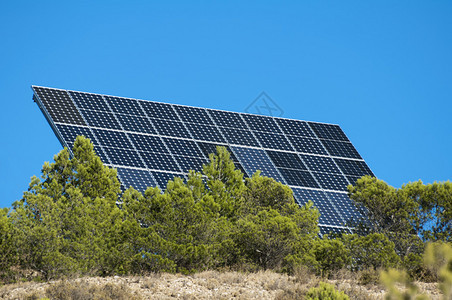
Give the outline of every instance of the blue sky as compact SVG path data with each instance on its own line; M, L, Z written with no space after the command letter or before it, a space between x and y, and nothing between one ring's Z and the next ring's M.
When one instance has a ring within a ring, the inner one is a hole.
M2 144L0 148L0 207L10 206L27 188L31 175L39 175L42 164L61 150L61 146L32 98L31 84L242 112L264 90L284 112L283 117L339 124L377 176L395 187L420 179L427 183L452 179L452 1L309 1L180 1L71 1L1 1L0 6L0 115Z

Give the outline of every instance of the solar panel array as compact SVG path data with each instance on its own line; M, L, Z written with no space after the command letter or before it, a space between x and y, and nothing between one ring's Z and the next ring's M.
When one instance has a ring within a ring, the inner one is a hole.
M34 98L63 146L71 149L77 135L83 135L91 139L95 150L105 164L118 169L118 176L123 188L131 186L143 192L148 186L157 186L165 190L167 181L178 176L186 179L189 170L201 171L203 164L208 163L208 154L215 152L217 144L228 149L236 166L248 177L260 169L262 175L271 177L291 187L297 202L302 206L309 200L314 202L321 214L319 222L322 232L342 231L349 219L362 217L347 196L346 187L364 175L374 175L338 125L311 122L186 106L80 92L33 86Z

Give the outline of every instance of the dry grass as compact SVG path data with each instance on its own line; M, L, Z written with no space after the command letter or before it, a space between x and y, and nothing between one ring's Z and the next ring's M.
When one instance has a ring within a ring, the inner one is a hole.
M105 278L95 277L90 277L41 283L32 282L7 285L0 288L0 299L69 299L73 300L98 299L233 299L276 299L280 300L297 299L302 299L309 289L318 285L321 280L306 269L297 269L293 276L267 271L252 273L206 271L188 276L177 274L150 274L146 276L110 277ZM332 279L324 280L333 285L338 289L345 292L352 299L383 299L384 293L383 289L380 285L372 283L365 285L359 285L358 283L362 274L342 271L332 275ZM433 284L421 284L421 289L429 294L432 299L438 299L439 294L437 286Z

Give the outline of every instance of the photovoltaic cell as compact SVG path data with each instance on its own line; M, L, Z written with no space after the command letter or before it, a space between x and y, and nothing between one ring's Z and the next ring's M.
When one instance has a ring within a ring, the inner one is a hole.
M191 170L198 171L196 172L201 172L204 164L207 164L207 159L198 157L197 157L176 156L175 157L175 158L178 163L181 167L182 168L182 172L187 173Z
M208 143L202 142L198 142L198 144L201 150L207 159L208 157L209 159L209 154L213 153L216 154L217 152L217 146L224 147L230 152L231 156L230 156L233 161L238 161L236 157L229 146L220 144Z
M339 169L335 164L331 157L326 157L316 156L310 155L300 154L301 158L311 171L340 174L341 173Z
M152 187L156 186L156 181L152 177L152 176L148 171L144 170L125 168L117 168L118 175L121 178L123 189L128 189L130 186L143 193L148 187Z
M79 92L74 92L70 91L68 92L71 98L72 98L79 109L85 109L99 111L107 112L111 112L110 108L106 105L106 103L101 95L92 94Z
M254 132L254 133L258 141L259 141L263 148L272 149L277 149L281 150L294 151L294 150L287 140L284 135L265 132L256 132L258 131Z
M245 170L250 176L256 172L257 170L261 170L261 175L271 177L280 182L285 183L284 179L281 176L278 171L274 166L270 159L264 150L232 146L231 148L236 155L239 161Z
M142 116L144 117L145 115L143 111L140 106L138 101L131 99L116 97L109 96L105 96L105 98L107 102L113 111L113 112L118 113L131 115L136 116Z
M140 155L143 159L147 167L150 169L169 171L179 172L181 171L179 167L177 166L176 162L171 155L167 154L147 152L140 151L139 153Z
M308 153L324 155L328 155L322 144L318 139L310 138L306 138L295 136L288 135L287 137L295 149L297 151L303 153Z
M87 127L74 126L70 125L56 124L56 126L60 133L61 133L64 140L68 145L70 148L70 150L72 150L74 142L77 136L83 136L90 139L90 140L94 142L94 137L91 132L89 128Z
M344 174L358 176L360 177L366 175L374 176L372 172L365 163L364 161L349 160L345 159L334 158L334 160L343 172Z
M196 142L189 140L178 139L170 138L163 138L163 140L166 144L170 150L171 153L175 155L185 156L198 157L204 157L203 153L200 150Z
M216 124L217 126L224 127L240 129L246 130L247 126L243 120L240 116L240 114L236 113L222 111L212 110L207 110L210 115Z
M76 136L83 135L93 140L94 149L105 164L117 168L123 189L132 186L143 192L149 186L157 186L165 190L167 181L177 176L185 179L189 170L201 171L210 153L216 153L216 146L224 146L231 154L231 158L237 168L247 177L261 169L261 175L271 177L292 187L298 204L304 204L310 198L321 212L320 223L322 232L346 230L345 221L360 216L346 192L346 186L364 175L374 175L338 125L318 123L184 106L118 97L38 87L33 87L35 100L45 115L63 145L73 146Z
M330 192L326 192L327 195L341 215L344 221L343 225L345 225L355 222L355 223L362 219L362 216L354 206L348 197L347 194L343 193Z
M168 181L171 180L172 180L176 177L180 177L180 178L184 179L184 177L182 174L161 172L155 171L153 171L149 172L152 174L160 188L161 189L166 189Z
M321 141L332 156L341 157L352 158L361 159L361 157L351 143L347 142L343 142L328 140L321 140Z
M347 191L348 182L346 178L342 175L338 174L330 174L324 173L314 172L312 173L317 180L320 184L320 185L323 189L332 190Z
M174 107L181 119L185 122L199 124L214 125L214 124L207 113L205 109L192 107L180 106L176 105L172 107Z
M103 146L110 147L125 149L133 149L133 146L129 141L125 133L117 131L106 130L100 129L93 129L93 133L94 133L96 137L98 142Z
M68 124L79 125L87 125L69 96L66 91L54 89L50 89L38 87L34 87L36 95L43 105L50 116L53 122L59 122Z
M194 124L186 123L186 125L188 129L196 140L208 141L226 143L219 130L215 126L203 125Z
M146 167L135 150L114 148L104 147L103 149L108 157L109 157L112 164L116 166L125 166L142 168L146 168Z
M94 145L94 152L100 157L101 161L105 164L110 164L112 163L111 160L108 159L105 153L102 148L103 147L97 146L99 145Z
M358 176L346 175L346 176L348 180L351 185L355 185L357 180L361 178L362 177Z
M307 122L314 131L319 138L323 139L327 139L341 141L349 141L345 134L344 134L342 130L338 125L328 124L323 124L319 123Z
M229 144L242 145L248 146L259 147L259 143L256 140L250 130L243 130L235 128L231 128L219 127L221 132L225 137L226 139Z
M165 136L174 137L191 138L190 134L189 133L186 129L182 122L157 119L152 119L152 121L159 134Z
M285 152L266 150L267 153L277 168L278 167L289 168L294 169L307 170L306 166L303 163L297 154Z
M299 188L292 188L294 195L294 197L300 205L305 205L308 201L312 201L319 211L320 215L319 224L324 225L335 225L342 224L343 222L338 213L324 192L316 190L312 190Z
M309 172L307 171L291 169L281 168L277 168L286 180L287 184L293 186L299 186L304 187L319 188L319 186L315 180Z
M275 133L282 134L275 121L274 118L263 116L246 114L242 114L242 116L245 120L250 129L254 131L271 132Z
M152 118L170 120L176 121L180 121L180 120L171 106L172 105L161 103L152 102L146 101L140 101L140 104L143 109L146 113L148 117Z
M146 133L152 134L156 134L156 132L153 127L149 119L145 117L127 115L117 114L117 117L124 130L128 131Z
M120 125L116 119L113 113L95 111L80 109L82 110L80 110L85 119L90 126L95 127L113 129L121 130L121 126Z
M141 134L127 133L128 136L137 150L139 151L143 151L159 153L166 153L168 152L161 138L157 136L154 136Z
M307 124L307 123L303 121L293 120L287 119L275 118L275 120L286 135L291 135L299 137L315 137L311 130Z

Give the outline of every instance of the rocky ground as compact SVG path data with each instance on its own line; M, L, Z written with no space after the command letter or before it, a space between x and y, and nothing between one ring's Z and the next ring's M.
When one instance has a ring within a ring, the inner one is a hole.
M0 299L75 299L79 300L90 299L262 299L300 299L310 287L318 286L319 278L305 274L300 274L296 276L289 276L268 271L255 273L221 272L208 271L192 275L168 274L153 274L148 276L112 277L87 277L68 280L52 281L43 283L31 282L0 286ZM383 299L384 293L383 287L376 284L359 285L350 279L337 279L327 281L347 294L352 299ZM432 299L439 299L441 298L436 284L418 284L421 290Z

